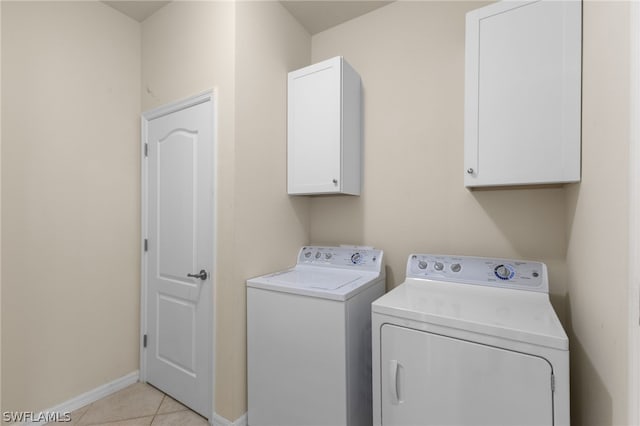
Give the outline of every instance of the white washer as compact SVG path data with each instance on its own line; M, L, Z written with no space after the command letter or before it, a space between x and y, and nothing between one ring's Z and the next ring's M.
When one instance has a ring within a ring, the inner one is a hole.
M287 270L247 280L248 392L248 422L249 426L372 425L371 358L371 302L383 294L385 289L385 277L382 251L370 248L354 247L302 247L298 255L296 266Z
M569 360L568 339L549 301L547 268L543 263L512 260L440 255L414 254L408 258L406 281L372 304L374 425L398 426L407 425L506 425L569 425Z

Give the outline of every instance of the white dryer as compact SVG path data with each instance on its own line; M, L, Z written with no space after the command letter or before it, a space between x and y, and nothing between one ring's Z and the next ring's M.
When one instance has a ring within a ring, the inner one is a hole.
M413 254L408 258L406 281L372 304L374 425L398 426L407 425L469 425L514 426L569 425L569 360L568 339L549 301L547 268L543 263L513 260L441 255Z
M371 303L385 292L385 277L382 251L370 248L354 247L313 247L301 248L294 268L247 280L247 315L248 425L253 426L372 425L371 359Z

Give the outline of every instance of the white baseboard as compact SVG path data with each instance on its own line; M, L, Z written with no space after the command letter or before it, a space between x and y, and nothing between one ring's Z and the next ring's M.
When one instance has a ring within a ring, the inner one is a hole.
M110 382L102 385L64 402L54 407L42 411L36 415L36 418L44 417L42 413L60 413L71 412L76 410L125 388L139 381L139 371L137 370ZM44 424L40 422L30 422L26 423L13 423L16 425L34 426Z
M110 382L102 385L55 406L49 409L43 410L35 415L36 418L44 418L44 413L61 413L72 412L100 399L104 398L139 381L139 371L137 370ZM231 421L220 415L214 413L209 423L213 426L247 426L247 412L234 421ZM27 422L25 423L12 423L12 426L42 426L45 422Z
M247 426L247 415L246 413L234 421L231 421L215 413L214 413L210 423L213 426Z

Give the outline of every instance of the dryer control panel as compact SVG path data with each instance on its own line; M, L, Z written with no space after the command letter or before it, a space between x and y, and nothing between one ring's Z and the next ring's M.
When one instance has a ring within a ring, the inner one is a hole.
M304 246L300 251L298 257L297 264L311 265L325 267L356 269L361 270L381 272L383 255L382 250L375 249L371 247L349 246L332 247L330 246Z
M408 259L406 273L408 278L424 278L437 281L451 282L514 289L542 292L548 293L548 279L547 268L544 263L528 261L507 259L427 254L411 254Z

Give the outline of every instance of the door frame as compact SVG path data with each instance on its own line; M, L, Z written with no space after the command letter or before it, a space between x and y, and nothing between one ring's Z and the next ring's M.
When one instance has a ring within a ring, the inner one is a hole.
M640 258L640 141L640 121L637 117L640 112L640 3L634 0L630 5L630 97L629 114L630 120L629 139L629 253L628 298L629 302L628 357L628 425L640 425Z
M218 108L217 101L217 93L215 89L210 89L187 98L166 104L151 110L146 111L141 114L141 135L140 144L141 174L140 178L141 186L141 233L140 256L141 260L140 273L141 284L140 305L140 336L139 347L140 381L147 382L146 348L144 346L144 336L147 332L147 309L148 279L147 275L148 257L144 242L148 235L148 159L145 154L145 145L147 141L149 122L154 119L210 101L212 103L213 115L211 119L213 124L212 141L213 187L217 194L217 181L216 177L217 163L217 147L218 133L216 116ZM212 374L208 382L211 398L209 423L213 424L215 413L214 403L215 399L215 388L214 384L215 370L215 343L216 339L215 308L214 302L216 282L215 278L217 269L216 254L217 216L216 211L217 207L216 198L214 195L213 206L213 233L212 237L213 249L213 272L210 277L212 288L212 295L209 323L211 325L210 342L208 346L210 365Z

